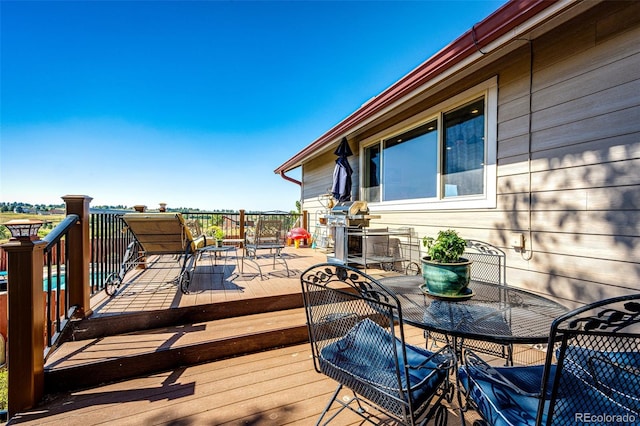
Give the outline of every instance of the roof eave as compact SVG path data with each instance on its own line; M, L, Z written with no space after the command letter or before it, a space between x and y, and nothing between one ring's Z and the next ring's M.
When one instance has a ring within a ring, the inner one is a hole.
M298 167L307 159L350 132L369 119L426 83L436 76L459 63L485 46L503 36L525 22L556 3L559 0L531 0L527 1L510 1L470 29L454 41L438 52L350 115L284 163L274 170L277 175Z

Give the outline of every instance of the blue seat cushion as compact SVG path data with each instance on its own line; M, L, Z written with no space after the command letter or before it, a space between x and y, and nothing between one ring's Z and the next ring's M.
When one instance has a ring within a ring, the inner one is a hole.
M598 390L616 403L640 415L640 352L634 351L603 351L571 345L566 348L563 368L587 385Z
M488 377L481 371L474 367L461 366L459 370L459 381L469 393L470 381L472 385L469 396L476 403L479 413L494 426L513 426L534 425L538 408L539 400L536 396L519 395L503 383L492 377ZM539 393L541 388L543 365L526 367L496 367L495 370L525 393Z
M638 365L640 354L629 352L602 352L569 346L559 381L551 424L559 424L594 423L587 420L587 416L592 419L607 415L611 421L623 419L640 422L639 404ZM516 392L497 376L488 375L485 371L472 366L462 366L459 370L460 381L476 404L481 415L493 425L508 426L534 425L540 400L537 396L524 394L528 393L535 394L541 392L544 365L524 367L494 367L494 371L523 391ZM549 394L544 399L542 424L546 424L549 407ZM637 366L624 370L618 365L614 367L611 359ZM552 382L557 371L557 366L552 364L549 377Z
M321 364L327 363L332 367L345 374L353 376L359 381L369 384L376 389L381 389L398 397L402 394L410 393L414 404L419 405L428 400L447 377L448 371L440 366L449 360L447 356L440 354L429 360L433 353L425 349L410 345L405 345L407 357L408 377L408 384L404 374L405 365L402 356L402 342L370 319L364 319L351 328L348 333L338 340L328 345L321 350L320 358ZM401 383L398 382L395 364L399 364ZM397 352L397 359L394 359L394 345ZM333 377L337 380L343 382L337 377ZM408 398L404 397L405 403Z

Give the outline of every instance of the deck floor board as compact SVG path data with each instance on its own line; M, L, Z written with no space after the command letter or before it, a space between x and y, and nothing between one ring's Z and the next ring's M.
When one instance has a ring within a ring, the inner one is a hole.
M9 424L79 426L112 424L125 425L313 425L336 387L336 382L314 371L309 344L302 344L180 368L83 390L50 395L38 406L15 416ZM200 260L189 294L184 295L170 282L177 274L175 264L155 262L148 269L132 271L125 282L129 283L112 299L99 294L91 300L94 316L107 316L130 312L213 303L231 300L246 300L263 295L282 295L300 291L299 276L306 267L325 261L323 252L305 248L295 249L287 247L286 252L291 274L288 278L279 274L269 274L263 281L258 277L215 274L214 260L205 256ZM102 348L97 341L95 356L113 356L113 352L132 350L135 345L151 347L185 342L197 335L184 330L176 341L178 331L169 329L144 342L135 333L131 333L109 348L109 341ZM230 333L257 326L250 318L230 318L224 327L211 331L217 333ZM334 425L361 425L361 418L346 411L335 420ZM273 322L283 324L292 321L300 321L300 311L274 314ZM407 341L419 345L425 345L422 330L406 327ZM457 411L450 411L449 424L460 424ZM376 277L385 271L369 270ZM268 265L262 272L270 272Z

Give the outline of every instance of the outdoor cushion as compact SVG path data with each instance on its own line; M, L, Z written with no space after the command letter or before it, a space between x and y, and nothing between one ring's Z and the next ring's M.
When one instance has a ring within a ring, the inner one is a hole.
M459 379L465 389L469 392L469 381L473 382L470 396L476 403L479 413L494 426L515 426L534 425L537 414L539 400L536 396L527 394L535 394L540 392L542 375L544 366L539 365L527 367L496 367L495 369L505 378L522 390L522 395L516 392L500 380L499 376L490 376L475 367L462 366L459 370Z
M410 345L405 345L409 370L409 385L402 374L405 365L401 355L402 342L370 319L364 319L353 327L346 335L322 349L320 359L341 372L352 376L379 389L383 389L394 394L399 395L396 367L396 361L400 368L403 391L410 390L413 401L418 405L425 401L433 395L436 389L446 379L447 371L439 366L447 362L448 358L444 355L436 355L433 359L427 360L434 353L424 349ZM398 356L398 361L386 356L393 347L388 347L395 344Z
M494 426L515 426L534 425L540 399L534 395L540 392L544 365L524 367L494 367L493 370L499 374L491 375L475 367L462 366L459 370L460 383L469 391L469 383L474 382L469 395L475 402L480 414ZM560 425L573 424L585 418L576 416L595 416L604 415L628 419L630 415L638 415L637 411L631 411L620 404L639 399L637 393L621 395L625 388L613 394L613 398L603 393L586 374L584 370L574 370L577 366L573 365L570 370L564 370L554 406L553 419L551 423ZM541 424L546 424L549 401L549 395L547 395ZM550 372L550 381L553 380L557 368L554 364ZM519 388L520 392L505 384L504 378ZM613 370L607 371L601 370L602 374L614 374ZM621 386L617 381L615 386ZM582 351L586 349L575 348ZM628 370L625 374L631 374ZM633 389L637 389L637 383Z
M576 346L568 346L565 353L564 369L589 386L600 392L606 397L640 415L640 352L630 352L602 351Z

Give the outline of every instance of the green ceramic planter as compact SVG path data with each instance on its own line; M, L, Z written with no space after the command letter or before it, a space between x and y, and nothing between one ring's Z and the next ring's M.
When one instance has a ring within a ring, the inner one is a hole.
M429 257L422 257L422 272L428 291L434 295L449 297L461 296L469 293L467 289L470 279L470 266L472 262L466 259L461 258L459 263L441 263L429 261Z

